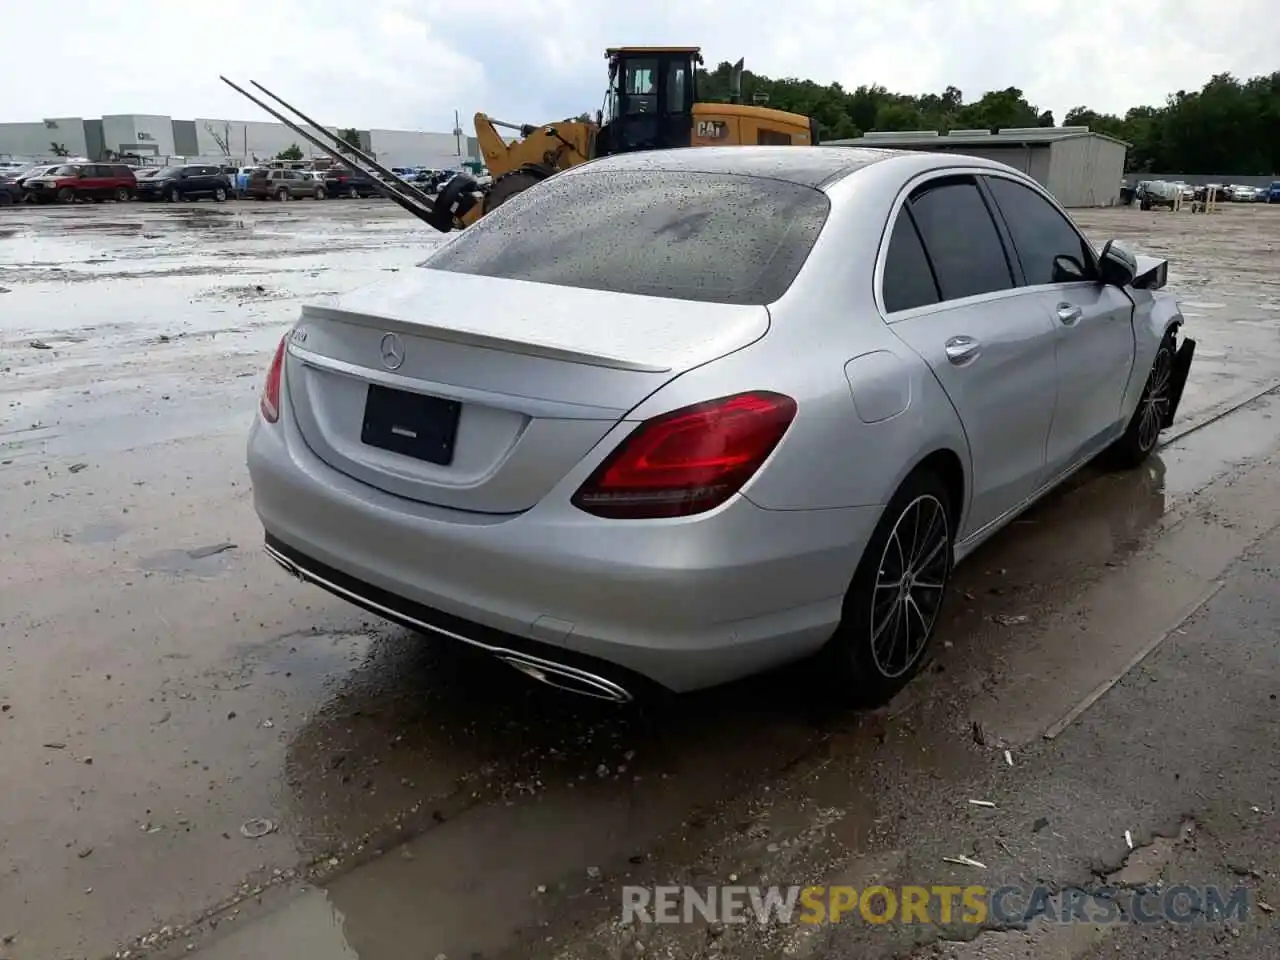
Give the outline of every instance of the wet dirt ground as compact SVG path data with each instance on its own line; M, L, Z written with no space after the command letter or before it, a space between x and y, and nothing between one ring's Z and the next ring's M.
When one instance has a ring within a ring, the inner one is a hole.
M0 719L0 958L63 958L208 950L208 957L558 957L659 956L887 955L912 948L912 934L879 935L690 927L618 928L619 884L743 882L863 882L869 875L935 883L953 875L936 855L1005 856L1002 848L960 849L955 830L985 811L955 806L966 790L1021 791L1064 820L1062 849L1006 855L1020 868L1068 878L1116 837L1095 820L1108 805L1082 788L1093 775L1110 785L1135 763L1084 745L1070 789L1047 789L1055 744L1042 734L1071 719L1058 740L1106 734L1088 726L1109 709L1146 724L1160 703L1138 709L1133 672L1078 719L1071 713L1181 619L1280 521L1274 453L1280 446L1279 401L1266 391L1280 382L1280 219L1273 207L1228 207L1216 216L1112 210L1076 214L1095 241L1116 235L1168 258L1199 350L1175 438L1139 473L1086 472L965 563L930 669L884 711L854 714L812 704L804 670L788 671L650 709L617 710L544 692L510 669L410 635L291 580L262 556L243 466L243 443L270 350L304 298L352 288L418 262L436 238L390 204L374 201L279 204L101 205L0 212ZM1125 793L1133 832L1144 844L1176 809L1139 810L1138 793ZM1159 730L1141 784L1164 796Z

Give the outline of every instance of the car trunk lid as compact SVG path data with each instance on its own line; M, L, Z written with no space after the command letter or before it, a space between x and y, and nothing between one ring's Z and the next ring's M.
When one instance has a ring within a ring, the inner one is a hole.
M566 475L634 405L680 373L750 344L768 332L769 315L763 306L726 305L631 295L417 268L394 280L305 307L291 336L285 377L294 417L309 447L330 466L384 491L424 502L482 513L516 513L532 507Z

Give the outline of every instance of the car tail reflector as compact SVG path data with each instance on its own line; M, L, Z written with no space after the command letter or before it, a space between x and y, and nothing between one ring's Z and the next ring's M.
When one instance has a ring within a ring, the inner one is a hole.
M279 418L280 391L284 358L289 335L287 333L281 340L276 350L265 380L260 402L260 408L263 418L270 423L276 423Z
M639 519L687 516L705 512L725 502L753 476L775 448L793 421L798 406L791 397L769 392L747 392L683 408L642 423L594 472L571 499L574 506L596 516L621 519Z

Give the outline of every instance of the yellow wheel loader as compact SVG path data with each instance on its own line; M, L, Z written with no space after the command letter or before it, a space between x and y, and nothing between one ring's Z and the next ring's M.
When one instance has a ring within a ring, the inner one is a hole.
M479 112L474 117L477 141L493 181L484 187L465 173L453 177L434 197L391 172L357 147L344 142L255 81L253 85L312 128L311 132L223 76L223 81L337 161L371 178L378 190L442 233L463 228L520 192L561 171L596 158L624 152L681 147L740 145L817 145L817 122L800 114L740 103L743 60L733 66L730 103L696 101L696 70L703 61L698 47L619 47L605 51L610 76L604 104L593 120L585 116L542 125L504 123ZM520 137L508 142L498 128L514 129Z

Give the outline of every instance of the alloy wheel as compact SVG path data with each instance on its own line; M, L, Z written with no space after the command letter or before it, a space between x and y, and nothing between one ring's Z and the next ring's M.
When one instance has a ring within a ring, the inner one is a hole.
M1143 397L1138 430L1138 442L1141 450L1146 451L1153 448L1167 418L1171 398L1170 391L1172 368L1172 353L1167 344L1162 343L1150 373Z
M931 494L922 494L907 504L896 521L884 548L874 586L871 607L871 650L876 668L887 680L901 677L912 668L924 649L938 616L950 567L949 524L945 506Z

